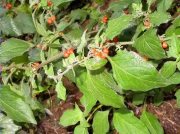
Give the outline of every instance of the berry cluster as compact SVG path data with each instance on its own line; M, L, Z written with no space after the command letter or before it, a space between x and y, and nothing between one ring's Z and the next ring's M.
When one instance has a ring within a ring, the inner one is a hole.
M8 10L12 9L12 4L10 3L6 3L5 8Z
M70 55L74 53L74 49L72 48L70 48L64 52L64 57L66 58L70 56Z
M54 23L56 19L56 17L54 16L52 16L47 19L47 23L50 25Z
M108 21L108 17L106 16L105 15L102 19L102 23L105 23L105 25Z
M109 53L109 49L107 48L103 48L102 51L99 51L94 48L92 51L93 55L100 58L105 59Z
M53 4L53 2L49 0L47 2L48 7L51 7Z

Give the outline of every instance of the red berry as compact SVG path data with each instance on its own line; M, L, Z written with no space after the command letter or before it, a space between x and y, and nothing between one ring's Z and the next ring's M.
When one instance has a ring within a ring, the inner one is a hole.
M11 3L7 3L5 7L8 11L9 10L12 8L12 4Z
M109 49L107 48L103 48L102 52L103 50L103 54L104 53L108 55L109 51Z
M168 48L168 44L164 41L163 43L162 41L162 47L163 49L167 49Z
M53 22L51 18L48 18L47 21L47 22L50 26Z
M50 8L53 4L53 2L49 0L47 3L47 4Z
M108 17L106 16L105 15L102 19L102 23L107 23L108 21Z
M74 49L72 48L71 48L67 50L68 55L69 54L73 54L74 53Z
M65 58L69 57L69 52L68 54L66 50L64 53L64 56Z
M119 38L118 37L114 37L113 40L114 44L115 43L119 42Z

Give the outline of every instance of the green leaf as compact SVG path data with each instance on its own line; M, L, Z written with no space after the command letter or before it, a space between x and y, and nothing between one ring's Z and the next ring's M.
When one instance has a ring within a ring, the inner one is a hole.
M139 94L134 94L133 97L133 103L134 105L138 105L143 104L146 96L146 93L137 93Z
M109 130L109 123L108 119L109 111L98 111L95 115L93 120L93 124L92 125L94 134L106 134Z
M55 89L57 93L57 96L59 99L66 100L66 89L61 81L60 80L57 84Z
M145 111L144 110L140 118L140 119L146 126L151 134L164 134L163 129L161 126L161 125L157 119L154 115Z
M154 26L158 26L163 23L165 23L169 21L171 16L167 13L165 12L161 12L163 11L159 12L157 11L149 15L150 19L150 21L153 25Z
M80 125L79 125L77 126L76 126L74 130L74 134L89 134L87 128Z
M168 41L169 46L168 57L173 57L178 58L180 55L180 44L179 46L180 42L180 39L174 34L173 33L172 38L170 41Z
M13 120L6 116L1 113L0 114L0 133L3 134L15 134L15 132L19 130L21 127L16 125L17 124L14 124Z
M81 42L79 46L77 48L77 53L82 53L82 52L84 48L87 44L86 36L87 32L86 34L87 30L85 30L81 38Z
M11 38L7 40L8 41L3 42L1 46L0 47L0 63L5 63L12 59L13 58L20 56L24 53L29 50L32 45L28 42L18 39L14 38Z
M180 109L180 89L178 89L175 94L177 103L177 105Z
M76 77L76 83L78 87L83 94L83 95L80 100L81 104L85 107L84 116L87 116L91 110L94 105L96 104L97 100L93 95L87 88L87 79L86 81L87 77L87 74L84 70L81 74Z
M105 34L107 38L112 40L113 38L119 34L125 29L129 27L129 25L128 25L131 20L132 20L132 16L128 15L125 15L121 16L117 18L113 19L108 22L108 26L106 30Z
M98 70L97 72L89 72L88 70L87 79L87 89L92 93L93 97L94 97L98 100L104 105L111 106L118 108L120 107L124 107L123 97L119 95L114 91L113 90L114 86L116 86L116 83L113 87L110 83L107 83L107 81L113 81L113 79L109 73L103 70L104 72Z
M60 124L64 126L64 127L72 125L74 125L78 122L82 120L83 120L83 114L81 110L79 108L77 104L76 104L74 109L67 110L65 111L60 119Z
M155 88L166 86L166 80L160 75L156 69L151 63L144 61L144 59L137 54L133 52L122 51L118 51L117 55L111 58L108 59L110 60L113 70L113 75L116 80L121 87L125 90L142 91L147 91L152 89Z
M31 15L26 13L20 13L22 12L18 13L18 14L14 19L14 21L17 27L23 34L27 34L34 33L35 32L35 28L34 24L32 20L32 16Z
M52 0L54 6L56 7L61 5L62 4L73 1L75 0Z
M72 13L70 15L71 19L72 23L73 22L77 20L85 21L84 20L86 19L87 15L88 15L86 10L81 9L77 9L70 12Z
M179 84L180 82L180 73L178 72L175 73L168 79L171 84Z
M118 111L114 113L113 119L113 123L115 128L119 133L128 134L151 134L148 131L147 127L145 126L143 122L136 117L135 118L134 114L126 109L122 109L118 110Z
M86 68L89 70L97 70L101 68L106 65L107 61L106 59L102 59L95 57L97 58L93 58L86 60L85 65L86 63Z
M135 42L134 46L138 51L141 54L153 59L157 59L158 60L166 57L165 54L165 52L162 47L160 41L156 35L156 31L152 29L151 29L147 31L143 34L143 35L136 39Z
M9 87L3 87L0 91L0 107L9 117L18 122L24 122L36 124L36 121L33 114L31 109L30 109L29 105L25 103L22 99L22 98L12 91L11 91Z
M172 0L160 0L160 1L157 6L157 10L160 11L166 12L171 6L172 2L174 1Z
M161 75L165 77L166 78L168 78L174 74L176 70L176 62L174 61L169 61L165 62L163 66L160 70Z

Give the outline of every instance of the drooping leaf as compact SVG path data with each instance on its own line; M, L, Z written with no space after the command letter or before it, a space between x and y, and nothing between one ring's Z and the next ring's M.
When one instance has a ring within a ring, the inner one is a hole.
M1 46L0 47L0 63L5 63L12 59L13 58L20 56L24 53L29 50L32 45L32 44L26 41L24 41L19 39L13 38L8 39L7 41L3 42Z
M166 80L161 76L153 65L145 61L144 60L144 59L137 54L132 52L122 51L118 51L117 55L111 58L108 59L110 60L113 70L113 75L116 80L121 87L125 90L142 91L147 91L152 89L155 88L166 86L167 83L165 82Z
M121 16L117 18L113 19L108 22L108 26L106 30L105 34L108 39L112 39L116 36L120 34L123 30L129 27L129 25L128 25L131 20L132 20L132 16L130 15L125 15Z
M156 31L152 29L151 29L147 31L143 34L143 35L136 39L135 42L134 46L138 51L141 54L153 59L157 59L158 60L166 57L165 54L165 52L162 47L160 41L157 36L156 33Z
M87 77L87 89L92 93L93 97L94 97L104 105L111 106L119 108L120 107L124 107L123 97L119 95L114 91L113 90L114 86L116 86L117 85L112 86L111 84L107 83L107 81L113 81L113 79L109 73L105 71L101 72L102 71L95 72L89 72L88 70Z
M24 122L36 124L36 121L33 114L31 109L30 109L29 105L25 103L22 99L22 98L12 91L11 91L9 87L3 87L0 91L0 107L9 117L18 122Z
M57 96L59 99L66 100L66 89L61 81L60 80L57 84L55 89L57 93Z
M168 78L174 74L176 70L176 62L174 61L169 61L165 63L164 64L163 66L160 70L160 72L162 75L163 76L166 78Z
M61 5L62 4L73 1L74 0L52 0L54 6L56 7Z
M145 111L144 110L140 118L140 119L146 126L151 134L164 134L163 129L161 126L161 125L157 119L154 115Z
M60 119L60 122L59 123L65 127L67 126L74 125L78 122L82 120L83 120L83 114L81 110L79 108L77 104L76 104L74 109L70 109L65 111Z
M98 111L95 115L93 119L93 124L92 125L94 134L106 134L109 130L109 123L108 119L109 111Z
M83 94L83 95L80 100L81 104L85 107L84 116L87 116L91 110L94 105L96 104L97 100L93 95L87 88L87 79L86 81L87 77L87 74L84 70L81 74L76 77L76 83L78 87Z
M138 119L138 118L134 116L134 114L126 109L121 109L117 111L114 114L113 119L113 123L115 128L119 133L128 134L150 134L147 128L142 121Z
M177 103L177 105L180 109L180 89L178 89L175 94Z

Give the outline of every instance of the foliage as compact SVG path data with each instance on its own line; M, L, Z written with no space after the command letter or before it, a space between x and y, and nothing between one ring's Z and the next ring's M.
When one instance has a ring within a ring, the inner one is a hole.
M82 133L87 134L92 130L96 134L103 134L112 132L115 128L119 133L130 134L164 134L163 129L155 116L144 109L140 117L136 117L129 108L127 100L132 100L133 105L142 105L148 102L147 97L155 93L153 97L156 100L163 100L164 89L173 85L172 91L176 91L177 106L180 107L180 91L177 86L180 82L180 30L179 17L175 15L170 14L170 10L178 8L175 1L171 0L152 0L145 2L138 0L120 0L110 3L109 7L106 11L102 11L100 7L103 2L99 0L79 7L74 6L74 0L59 0L23 1L10 0L0 5L0 32L1 36L0 55L0 69L2 80L0 87L0 108L5 114L0 114L0 126L5 134L10 132L9 126L5 128L4 122L8 122L8 124L14 128L12 134L19 129L18 125L24 123L36 125L48 107L42 104L40 96L52 89L57 93L58 102L65 101L68 96L68 91L63 82L63 78L66 77L77 86L83 95L80 99L80 103L75 104L74 108L66 110L59 120L59 124L65 127L74 125L74 134ZM161 25L165 23L170 26L160 31Z

